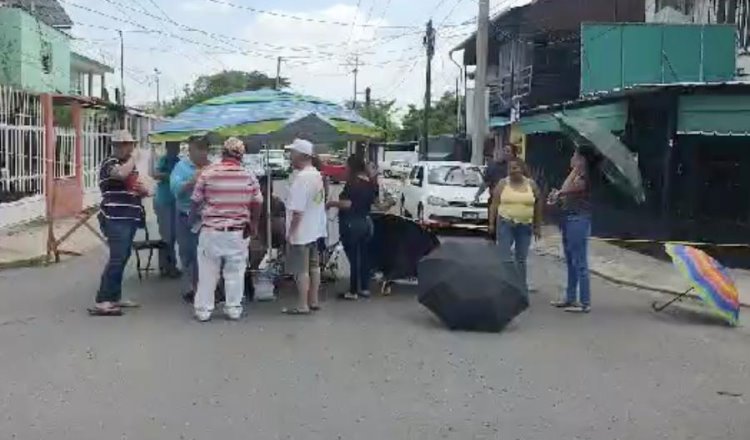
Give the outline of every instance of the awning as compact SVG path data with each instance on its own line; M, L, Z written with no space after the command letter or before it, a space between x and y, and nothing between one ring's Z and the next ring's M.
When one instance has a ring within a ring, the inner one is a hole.
M555 113L561 113L573 117L596 121L596 123L612 132L624 131L627 120L628 108L627 101L623 100L613 103L589 106L572 109L561 110L529 116L522 116L519 122L521 130L526 134L533 134L555 132L562 131L558 121L554 116Z
M740 136L750 136L750 95L688 95L679 97L678 112L677 134L686 135Z
M490 118L489 124L489 128L499 128L504 127L511 124L510 120L508 117L502 116L494 116Z

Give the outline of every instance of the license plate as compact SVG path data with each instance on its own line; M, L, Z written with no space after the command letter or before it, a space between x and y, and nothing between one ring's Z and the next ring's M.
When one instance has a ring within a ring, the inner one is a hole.
M479 218L479 213L475 212L463 212L462 214L462 218L468 220L475 220Z

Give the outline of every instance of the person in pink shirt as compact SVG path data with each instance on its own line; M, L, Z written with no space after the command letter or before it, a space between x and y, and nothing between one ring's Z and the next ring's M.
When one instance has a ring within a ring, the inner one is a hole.
M202 322L210 320L214 308L216 287L221 275L223 275L226 300L223 310L229 320L238 320L242 313L242 301L244 293L244 276L247 264L250 236L256 236L263 198L257 178L243 167L242 158L245 152L245 145L238 138L230 138L224 143L221 162L207 166L197 179L192 197L194 208L202 213L198 246L198 285L194 301L195 317Z

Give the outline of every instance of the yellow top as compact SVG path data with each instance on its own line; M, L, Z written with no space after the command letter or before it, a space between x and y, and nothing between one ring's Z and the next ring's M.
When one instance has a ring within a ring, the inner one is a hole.
M527 224L533 223L534 215L534 207L536 199L530 180L525 178L523 187L519 188L514 188L507 180L500 196L500 203L498 207L498 215L502 218L516 223Z

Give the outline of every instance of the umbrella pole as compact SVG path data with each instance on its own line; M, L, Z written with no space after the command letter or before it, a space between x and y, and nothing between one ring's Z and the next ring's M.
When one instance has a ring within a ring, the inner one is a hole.
M273 180L271 174L269 156L269 147L266 142L265 149L266 152L265 157L265 167L268 191L268 196L266 202L266 222L267 252L267 257L270 261L272 253L272 230L271 207L273 188Z
M691 287L681 294L676 296L669 301L661 305L658 304L658 302L653 302L652 305L653 311L660 312L675 302L680 300L695 289Z

